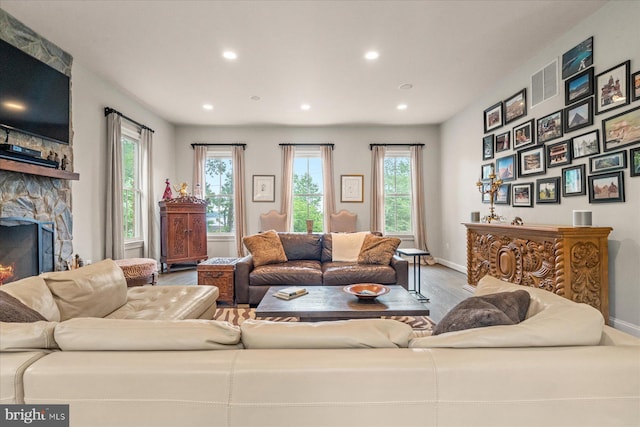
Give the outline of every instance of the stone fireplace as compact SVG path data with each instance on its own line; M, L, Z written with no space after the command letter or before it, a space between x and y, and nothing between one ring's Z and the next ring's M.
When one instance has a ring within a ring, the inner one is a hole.
M0 284L9 282L55 270L55 230L53 222L42 222L31 219L6 217L0 219L0 268L3 272L0 278Z

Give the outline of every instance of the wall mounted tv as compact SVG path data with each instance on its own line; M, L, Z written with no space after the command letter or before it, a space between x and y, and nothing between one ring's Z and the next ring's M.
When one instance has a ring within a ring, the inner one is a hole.
M0 39L0 126L10 131L14 130L48 139L56 142L68 144L70 136L69 114L70 106L70 81L69 77L4 41Z

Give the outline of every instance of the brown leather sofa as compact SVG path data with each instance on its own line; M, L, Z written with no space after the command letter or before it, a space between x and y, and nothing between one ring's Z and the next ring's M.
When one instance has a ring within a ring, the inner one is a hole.
M349 262L332 262L332 237L331 233L321 234L278 233L288 260L284 263L264 265L255 268L251 255L243 258L236 264L235 277L235 291L236 303L256 305L260 302L270 286L287 285L310 286L342 286L355 283L376 283L390 285L400 285L408 290L408 262L400 257L393 256L390 265L360 264Z

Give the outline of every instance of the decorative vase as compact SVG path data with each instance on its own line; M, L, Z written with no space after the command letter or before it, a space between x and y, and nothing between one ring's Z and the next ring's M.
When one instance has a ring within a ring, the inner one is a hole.
M306 225L307 233L310 234L314 231L313 230L314 220L310 219L309 219L307 220L306 221Z

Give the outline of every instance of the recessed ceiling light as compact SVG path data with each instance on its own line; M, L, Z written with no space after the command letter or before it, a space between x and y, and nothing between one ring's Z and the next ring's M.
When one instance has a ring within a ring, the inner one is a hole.
M301 104L300 107L303 110L308 110L312 107L308 104Z
M369 51L365 54L365 58L368 60L373 60L378 59L379 55L380 54L376 51Z
M409 90L413 88L413 84L409 83L404 83L399 86L399 89L404 90Z
M214 106L211 104L206 103L208 104L203 104L202 107L203 109L208 111L213 110Z
M399 110L406 110L408 108L407 104L400 104L395 107Z
M230 60L234 60L237 59L237 55L235 52L231 51L226 51L224 52L223 53L223 57Z
M261 97L256 95L254 95L250 97L251 100L256 101L260 101L261 99Z

